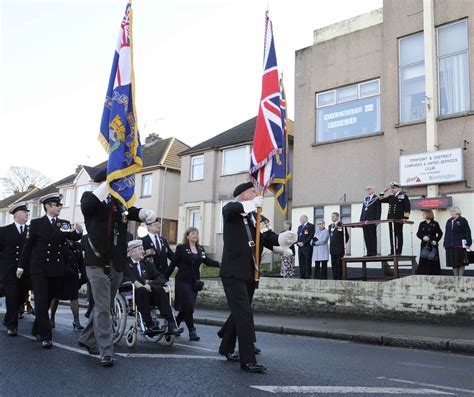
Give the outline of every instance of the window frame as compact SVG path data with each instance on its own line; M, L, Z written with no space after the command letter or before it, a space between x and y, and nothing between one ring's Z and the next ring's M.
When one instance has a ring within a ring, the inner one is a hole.
M195 227L200 230L201 228L201 209L198 207L194 207L196 208L189 208L188 211L188 227ZM194 214L197 213L199 214L199 227L196 227L192 222L194 219L193 214Z
M238 146L225 149L222 150L222 157L221 176L226 176L235 175L243 173L248 173L248 170L250 166L250 146L248 145L244 145L242 146ZM245 162L244 167L242 170L235 172L229 173L225 173L225 153L234 150L238 150L241 149L245 149Z
M317 224L317 220L320 219L324 220L324 206L316 206L314 207L313 208L313 224L315 225ZM318 218L316 217L316 213L318 210L322 211L322 218Z
M149 173L141 175L141 182L140 197L143 198L147 198L152 197L153 181L153 173ZM144 194L144 185L145 187L144 181L145 177L150 177L149 186L149 190L150 190L149 194Z
M62 193L63 197L62 198L63 208L67 208L70 207L71 189L70 189L64 188L66 189L62 189Z
M200 181L204 180L204 154L200 154L200 155L191 156L190 167L190 181ZM194 160L199 158L202 158L202 165L201 163L202 169L202 176L203 177L194 179L193 176L193 171L195 166L193 163Z

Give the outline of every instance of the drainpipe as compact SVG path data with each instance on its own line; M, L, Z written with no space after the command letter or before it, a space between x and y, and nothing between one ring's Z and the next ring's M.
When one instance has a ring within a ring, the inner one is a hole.
M164 204L165 194L166 178L167 168L169 167L165 167L163 180L162 195L161 201L160 218L160 228L161 236L163 233L163 220Z

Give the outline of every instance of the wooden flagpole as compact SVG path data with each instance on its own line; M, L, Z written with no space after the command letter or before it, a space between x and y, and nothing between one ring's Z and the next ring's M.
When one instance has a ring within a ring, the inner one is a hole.
M259 208L257 208L256 224L256 228L255 251L255 260L254 279L256 288L258 288L260 277L260 259L261 261L260 252L260 246L261 242L260 235L260 229L262 209L260 206ZM262 189L259 193L259 195L264 196L264 190Z

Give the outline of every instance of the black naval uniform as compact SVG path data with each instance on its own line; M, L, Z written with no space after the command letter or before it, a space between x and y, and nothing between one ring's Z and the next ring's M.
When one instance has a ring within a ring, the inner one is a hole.
M62 285L62 279L65 274L66 266L65 259L66 239L76 241L80 240L81 235L75 231L69 232L62 232L59 227L65 224L69 226L71 222L58 218L50 218L46 215L42 217L31 221L29 230L27 234L25 244L18 264L18 268L29 269L32 282L35 301L35 313L36 317L33 325L32 334L35 336L39 336L42 341L51 341L52 337L51 326L48 312L51 301L56 296Z
M156 235L155 234L153 240L150 234L149 234L141 238L145 252L145 260L149 261L155 265L156 270L160 273L165 274L168 268L168 259L172 261L174 254L169 245L168 241L160 236Z
M329 243L330 243L331 267L332 268L333 280L338 280L342 279L342 258L344 257L345 251L344 234L346 244L349 240L349 236L347 232L345 234L342 226L342 222L339 221L330 225L329 225L328 229L330 237Z
M244 221L247 222L253 241L255 241L256 232L255 221L255 211L243 216L245 212L242 203L236 201L226 204L223 209L223 236L224 244L220 275L231 314L220 332L222 340L219 350L220 354L224 355L233 353L235 349L236 338L238 338L240 359L241 365L256 363L254 348L255 335L253 315L251 303L255 289L254 274L254 261ZM278 235L270 230L260 234L260 255L265 247L272 250L274 246L278 246Z
M313 224L306 222L306 224L299 226L297 231L298 239L297 243L303 243L302 247L298 246L299 264L300 274L300 278L305 279L311 279L312 252L313 250L311 243L315 233L315 228Z
M380 220L381 216L381 203L377 196L375 194L364 197L363 204L360 217L360 222L369 221ZM368 256L377 256L377 224L372 224L363 226L363 234Z
M410 201L406 193L402 192L398 192L385 198L383 193L379 194L379 198L382 203L388 203L389 205L387 219L398 219L396 220L408 219L411 212ZM403 223L389 223L390 247L390 255L401 255L403 246ZM392 232L394 226L395 238L395 253L394 253L393 230Z
M10 330L14 330L18 328L18 311L23 302L24 289L23 285L27 277L27 269L24 269L24 273L21 280L16 277L17 267L27 234L28 227L26 224L22 225L17 225L21 228L19 230L16 223L11 224L0 228L0 276L3 280L6 304L6 311L4 319L4 325Z

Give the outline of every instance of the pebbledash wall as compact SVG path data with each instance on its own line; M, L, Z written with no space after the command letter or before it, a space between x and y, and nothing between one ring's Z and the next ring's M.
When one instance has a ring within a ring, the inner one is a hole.
M443 322L474 322L474 278L467 277L433 276L409 276L391 281L378 283L358 281L308 280L273 278L262 278L253 301L254 312L269 313L280 313L304 316L316 316L321 314L354 316L381 319L421 320ZM204 290L198 294L198 307L227 310L227 304L221 281L205 280Z

